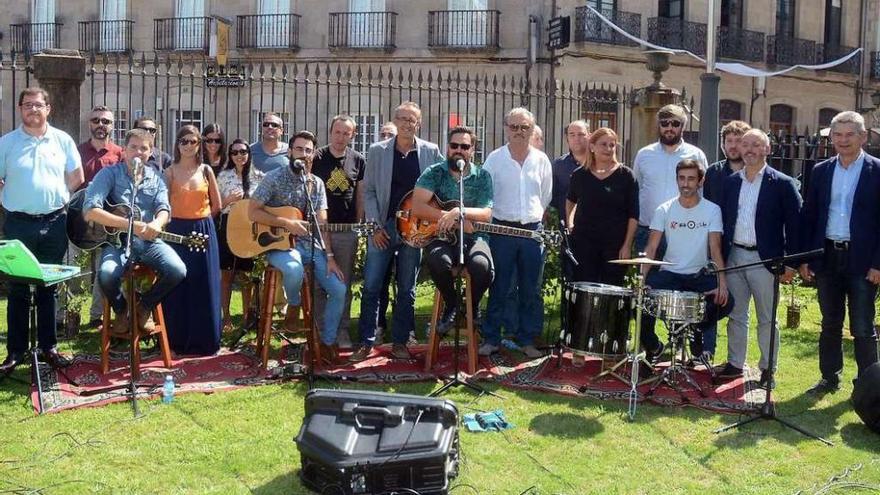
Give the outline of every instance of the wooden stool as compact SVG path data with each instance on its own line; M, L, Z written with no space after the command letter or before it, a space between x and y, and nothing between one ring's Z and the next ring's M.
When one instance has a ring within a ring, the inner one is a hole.
M471 278L466 268L452 267L452 275L463 277L466 314L465 319L465 325L461 327L460 338L467 337L467 369L469 374L476 373L478 357L478 343L479 337L473 322L474 309L472 305ZM442 338L437 331L437 325L441 313L442 297L439 291L435 291L431 325L431 334L429 338L425 361L425 371L430 372L438 357L440 342ZM457 317L454 325L459 325ZM449 333L455 332L454 327ZM458 359L457 354L453 359Z
M272 334L272 321L276 288L282 275L279 270L268 265L263 275L263 283L260 298L261 303L256 352L261 357L263 370L267 368ZM320 340L317 328L312 325L312 310L309 275L306 269L300 291L301 301L300 310L300 329L305 329L306 337L306 344L313 369L319 369L321 362Z
M172 368L172 363L163 310L160 302L152 311L155 326L154 330L148 334L144 334L140 331L135 332L134 340L131 344L131 352L134 352L134 368L133 372L135 381L140 378L140 340L143 336L154 335L158 337L163 361L166 368ZM136 322L138 318L137 310L140 299L136 289L137 281L147 277L151 282L155 281L156 275L152 269L144 265L136 265L133 269L134 284L129 284L125 287L127 304L130 311L134 312L134 321ZM111 331L111 307L106 297L104 297L103 323L101 333L101 372L106 375L109 371L109 355ZM130 339L130 333L123 335L111 335L118 338ZM128 274L123 274L123 282L127 282Z

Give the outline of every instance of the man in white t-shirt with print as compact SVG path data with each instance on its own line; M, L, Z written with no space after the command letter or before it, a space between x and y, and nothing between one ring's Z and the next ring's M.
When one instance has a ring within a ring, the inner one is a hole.
M724 274L709 274L703 271L710 259L720 269L724 267L721 245L723 229L721 210L717 205L700 197L700 191L706 171L698 160L686 159L679 162L676 167L676 179L679 196L663 203L657 208L652 218L646 254L650 258L654 258L661 240L665 236L667 247L662 260L673 264L661 266L658 271L643 266L643 274L647 274L646 285L653 289L662 289L697 292L705 294L707 298L706 315L701 323L696 326L697 331L691 346L692 354L706 363L708 356L703 356L702 341L702 331L714 328L714 323L728 314L734 304L728 293ZM641 341L649 360L653 360L662 353L664 347L654 331L655 318L646 314L642 321Z

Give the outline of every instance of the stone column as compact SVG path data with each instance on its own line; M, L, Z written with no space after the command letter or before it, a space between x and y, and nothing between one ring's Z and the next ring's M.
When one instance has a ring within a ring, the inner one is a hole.
M662 73L669 68L669 58L670 52L660 51L648 51L646 63L647 69L653 72L654 82L649 86L635 90L632 102L633 122L631 130L631 148L632 156L630 160L634 159L636 153L640 148L657 140L657 131L656 114L661 107L668 104L682 104L682 97L680 92L667 86L661 82Z
M76 142L80 142L81 117L80 96L81 86L85 78L86 61L77 50L61 49L47 49L33 57L33 63L34 75L38 81L38 85L49 93L51 108L49 119L51 125L68 133Z

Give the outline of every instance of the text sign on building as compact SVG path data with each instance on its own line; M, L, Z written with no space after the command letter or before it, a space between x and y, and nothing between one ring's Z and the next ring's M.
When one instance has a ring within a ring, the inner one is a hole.
M219 68L212 64L207 67L206 82L206 87L244 87L246 82L244 75L244 69L234 64L227 66L221 65Z
M560 49L568 47L570 43L570 17L568 16L552 18L549 22L549 27L548 32L549 36L548 49Z

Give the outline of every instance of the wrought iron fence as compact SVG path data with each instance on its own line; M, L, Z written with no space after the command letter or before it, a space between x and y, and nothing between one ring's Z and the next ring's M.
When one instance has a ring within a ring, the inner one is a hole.
M814 40L809 40L784 36L767 36L767 64L790 65L796 65L800 64L811 65L815 63L817 54L817 44Z
M850 54L856 48L847 46L830 44L817 44L817 63L825 63L833 61ZM861 52L844 63L828 69L831 71L852 74L858 74L861 66Z
M652 43L671 48L687 50L698 55L705 55L706 47L707 25L703 23L697 23L676 18L655 17L648 19L648 40Z
M430 11L428 22L428 43L431 48L440 49L499 49L499 26L500 12L496 10L448 10L446 11Z
M637 44L619 33L603 22L593 11L586 7L577 7L575 14L575 27L574 42L587 42L606 43L624 46L638 46ZM638 38L641 34L641 14L615 10L603 9L600 13L626 32Z
M112 20L108 21L79 21L79 51L94 53L127 52L132 49L132 32L134 21L128 20Z
M740 60L760 62L764 62L764 33L731 27L723 26L719 26L717 34L717 53L718 57Z
M35 54L47 48L59 48L60 32L63 23L56 23L30 23L12 24L10 25L12 37L12 50L18 53L29 54Z
M332 49L352 48L393 50L396 46L396 12L338 12L330 13L329 26L328 47Z
M213 87L207 83L218 80L205 57L175 54L171 56L111 54L91 56L82 90L82 139L87 138L86 110L99 103L115 110L119 137L141 116L152 116L160 126L159 147L170 149L176 129L183 124L203 126L216 121L226 130L227 139L242 137L254 142L258 137L262 114L270 110L280 114L285 122L285 139L292 130L306 128L315 131L321 142L327 142L329 119L342 112L353 116L359 128L353 146L363 152L377 139L381 125L392 118L393 109L402 101L413 100L422 107L423 121L419 136L445 147L447 129L458 124L474 127L479 138L477 160L505 142L503 118L509 109L520 105L531 109L545 133L545 148L549 156L558 156L568 151L563 136L566 123L579 118L588 119L593 129L603 125L614 128L620 136L624 163L631 163L631 89L627 87L520 77L501 72L464 73L402 64L375 66L315 63L229 61L227 76L232 83ZM14 95L32 82L27 59L0 56L0 84L3 92L1 102L10 102L0 108L0 132L7 132L19 124Z
M880 52L876 51L871 53L871 69L870 78L874 80L880 80Z
M154 48L158 51L183 51L200 52L207 55L210 47L210 37L215 19L211 17L184 17L180 18L166 18L154 19Z

